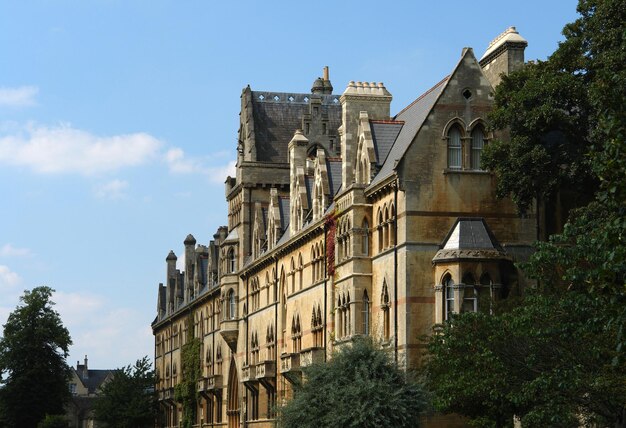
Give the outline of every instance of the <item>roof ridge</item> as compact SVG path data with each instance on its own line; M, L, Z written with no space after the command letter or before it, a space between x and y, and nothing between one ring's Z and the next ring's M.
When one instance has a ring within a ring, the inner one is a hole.
M371 123L396 124L403 124L406 122L403 120L396 120L392 119L386 120L381 119L377 120L375 119L371 119L370 122Z
M394 116L394 119L414 105L423 98L434 90L451 77L451 74L449 74L446 76L432 87L425 92L420 95L420 96L407 106Z

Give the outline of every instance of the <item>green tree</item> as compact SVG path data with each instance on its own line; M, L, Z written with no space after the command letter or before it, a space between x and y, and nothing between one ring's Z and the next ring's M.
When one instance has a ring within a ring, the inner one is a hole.
M521 418L523 426L569 427L592 424L622 426L626 399L626 364L611 364L618 352L614 345L617 326L609 322L616 308L585 293L569 292L550 295L531 292L518 307L500 314L466 313L456 316L441 326L441 330L430 338L428 343L429 357L424 367L428 386L433 393L435 407L438 411L458 413L469 417L475 427L512 427L514 414Z
M426 410L426 396L420 385L410 380L409 375L398 368L392 361L386 352L377 348L369 338L360 338L336 352L328 362L315 364L303 369L304 382L294 385L294 396L279 412L279 426L286 428L296 428L357 427L361 428L376 427L390 427L398 428L419 426L420 415Z
M68 383L70 370L65 361L72 342L68 331L63 325L59 315L52 307L54 303L50 299L54 290L48 287L37 287L30 291L25 291L24 295L20 298L21 302L9 316L4 328L3 336L0 340L0 415L2 426L33 428L48 414L64 414L64 404L70 398Z
M111 380L103 385L101 395L95 405L95 418L111 427L120 428L133 428L154 427L156 412L156 401L154 395L155 376L148 356L136 361L134 366L129 365L115 371Z
M68 428L68 421L64 415L46 415L44 419L37 425L37 428Z

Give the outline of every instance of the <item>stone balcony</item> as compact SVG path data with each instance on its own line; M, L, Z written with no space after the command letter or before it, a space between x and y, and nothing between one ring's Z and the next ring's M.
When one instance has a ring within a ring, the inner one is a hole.
M166 388L163 392L163 400L166 401L173 401L174 399L174 388Z
M325 352L324 348L318 347L314 347L301 351L300 356L300 367L307 367L313 364L319 363L324 361L325 356Z
M209 392L214 393L220 391L223 387L223 376L221 375L214 375L206 378L206 390Z
M256 378L259 379L276 378L276 361L267 360L259 363L256 366Z
M257 381L256 374L256 365L247 365L242 368L242 382L247 383L252 383Z
M276 388L276 362L272 360L269 360L258 363L256 367L256 374L259 381L264 387L268 392L274 392Z
M293 383L301 381L300 357L300 353L292 353L290 354L285 354L281 355L281 363L280 372L289 382Z
M234 352L236 351L237 342L239 330L238 319L229 319L227 320L223 320L220 325L220 333L228 345L230 349Z

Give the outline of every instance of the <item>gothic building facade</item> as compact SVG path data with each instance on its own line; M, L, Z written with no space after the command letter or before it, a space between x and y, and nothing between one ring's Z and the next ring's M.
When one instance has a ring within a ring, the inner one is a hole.
M420 338L454 312L488 310L491 301L518 292L525 283L513 263L526 258L537 235L537 219L534 211L521 217L510 200L496 198L494 176L480 167L481 152L492 138L507 138L490 132L486 119L500 75L523 65L526 42L512 27L495 39L480 60L466 47L452 72L394 116L390 111L392 96L382 83L350 82L340 95L334 95L327 71L315 81L310 93L288 93L242 90L236 176L227 178L228 225L220 227L207 245L198 245L191 234L184 241L184 270L176 269L177 257L172 251L167 257L167 283L159 285L157 316L153 323L158 394L161 412L160 427L180 427L183 409L175 400L174 388L182 379L181 346L191 337L199 338L202 372L196 386L199 397L196 426L271 427L276 404L290 398L292 383L302 378L302 368L330 357L334 349L348 345L356 335L372 335L403 367L418 366L424 350ZM439 419L429 421L430 425L452 426L463 421Z

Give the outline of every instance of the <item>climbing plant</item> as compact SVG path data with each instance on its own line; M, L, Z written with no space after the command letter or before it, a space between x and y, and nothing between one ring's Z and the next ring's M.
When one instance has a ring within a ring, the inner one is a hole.
M195 422L196 418L198 396L196 390L197 383L201 376L201 342L199 338L194 337L192 315L187 320L187 334L185 342L181 349L181 359L182 379L180 383L175 386L174 397L176 401L182 405L183 411L183 428L192 428Z

